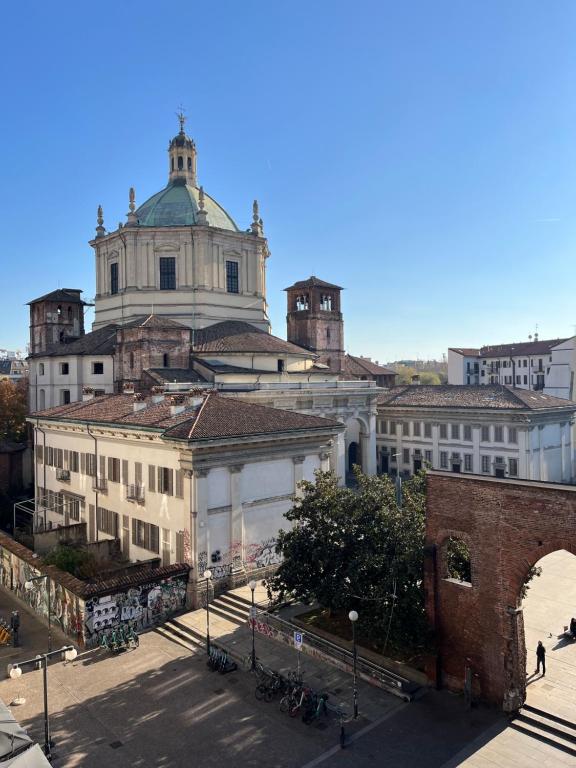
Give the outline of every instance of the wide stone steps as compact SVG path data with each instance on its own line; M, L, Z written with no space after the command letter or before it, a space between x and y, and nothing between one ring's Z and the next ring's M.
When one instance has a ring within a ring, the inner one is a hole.
M250 614L251 603L238 596L231 593L224 593L210 602L210 612L232 622L239 626L244 624L248 621Z
M545 711L526 704L519 711L510 726L517 731L556 748L576 758L576 724Z
M196 652L199 650L205 651L206 646L205 637L201 635L193 629L181 621L174 618L165 622L154 629L157 633L178 644L192 652Z

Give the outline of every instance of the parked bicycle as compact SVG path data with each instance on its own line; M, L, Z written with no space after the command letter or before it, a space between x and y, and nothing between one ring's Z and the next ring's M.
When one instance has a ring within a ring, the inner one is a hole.
M327 702L328 698L328 694L324 693L318 695L314 693L307 702L302 717L302 721L306 724L310 724L315 720L321 717L322 715L327 716L328 712Z

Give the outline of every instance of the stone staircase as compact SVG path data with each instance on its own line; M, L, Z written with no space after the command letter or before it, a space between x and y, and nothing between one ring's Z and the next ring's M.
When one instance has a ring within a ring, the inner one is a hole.
M227 592L220 595L210 602L210 612L239 626L247 624L250 614L251 602L239 595L233 592Z
M171 619L156 627L155 632L180 645L193 653L200 651L206 652L206 640L205 635L201 635L197 630L184 623L180 618L176 617Z
M529 705L524 705L513 720L510 727L519 732L529 736L558 749L576 758L576 724L553 714Z

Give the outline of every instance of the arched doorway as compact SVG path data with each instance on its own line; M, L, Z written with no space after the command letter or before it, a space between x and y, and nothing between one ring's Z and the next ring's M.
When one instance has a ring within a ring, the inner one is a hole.
M348 466L350 472L354 465L360 465L360 447L358 443L354 441L349 444L348 449Z

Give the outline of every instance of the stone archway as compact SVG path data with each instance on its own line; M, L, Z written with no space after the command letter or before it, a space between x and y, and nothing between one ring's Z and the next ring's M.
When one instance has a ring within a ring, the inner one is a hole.
M516 710L524 702L526 694L526 654L523 616L520 598L522 586L530 568L546 555L562 548L576 555L576 487L430 472L427 478L427 490L425 584L427 613L437 637L438 655L435 669L428 672L440 684L455 690L463 690L466 666L473 670L477 694L483 699L508 711ZM452 536L467 543L470 554L471 583L463 583L447 577L444 556L444 544Z

